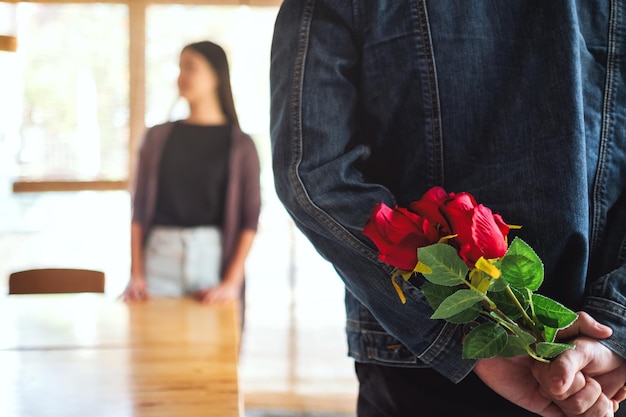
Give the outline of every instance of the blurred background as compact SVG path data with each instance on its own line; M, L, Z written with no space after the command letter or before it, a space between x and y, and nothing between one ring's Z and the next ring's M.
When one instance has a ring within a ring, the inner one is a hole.
M93 2L76 0L72 3L45 1L34 3L0 2L0 34L17 38L17 51L0 51L0 300L7 292L7 279L9 272L36 267L80 267L103 270L106 274L106 295L116 299L129 279L130 198L127 187L132 181L137 147L146 126L184 117L187 110L177 95L178 55L185 44L208 39L223 46L229 57L235 102L243 130L253 137L261 157L263 205L259 232L247 265L247 312L240 363L241 388L244 394L247 416L281 416L354 415L357 388L352 361L348 358L344 332L343 285L330 265L322 259L294 226L275 195L271 169L269 131L269 59L273 26L280 1L274 0L234 0L177 2L171 5L164 1Z

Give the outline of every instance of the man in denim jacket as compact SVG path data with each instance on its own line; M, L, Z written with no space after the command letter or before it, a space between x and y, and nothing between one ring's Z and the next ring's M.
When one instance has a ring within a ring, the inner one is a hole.
M613 415L613 405L622 398L626 371L626 30L626 3L622 0L513 0L509 1L465 0L284 0L276 23L271 67L273 160L277 193L296 223L345 282L348 344L360 381L359 416L514 416ZM453 192L467 191L511 223L524 226L514 234L529 243L544 261L546 275L541 292L583 313L568 335L578 347L547 366L521 358L472 361L460 358L464 327L430 319L432 311L418 288L420 282L399 282L409 300L402 306L389 281L390 267L380 262L372 242L361 233L375 203L406 206L435 184Z

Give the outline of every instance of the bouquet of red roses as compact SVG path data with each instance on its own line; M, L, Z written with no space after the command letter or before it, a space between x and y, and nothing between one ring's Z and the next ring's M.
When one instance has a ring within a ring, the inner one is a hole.
M400 277L407 281L415 274L422 274L427 281L420 288L434 311L431 319L441 319L458 324L482 321L469 332L463 342L463 357L471 360L499 356L512 357L526 354L537 360L546 362L574 345L555 342L557 332L573 323L577 317L575 313L556 301L536 293L543 281L543 264L532 248L516 236L509 246L507 236L510 229L519 227L507 225L502 217L476 201L470 193L447 193L442 187L432 187L421 199L410 204L408 208L396 207L392 208L382 203L375 206L363 232L377 246L380 260L396 268L390 278L403 304L406 299L396 279Z

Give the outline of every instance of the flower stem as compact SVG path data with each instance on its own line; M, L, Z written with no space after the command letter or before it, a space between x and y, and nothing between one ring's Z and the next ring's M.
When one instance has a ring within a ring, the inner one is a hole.
M532 330L538 340L543 340L542 330L538 328L535 320L528 315L526 311L520 303L510 287L510 285L505 286L505 290L516 306L521 313L524 320ZM535 316L534 311L532 311L533 318ZM533 310L532 301L531 303L531 310ZM531 292L529 290L529 297L531 296Z
M526 350L529 356L530 356L534 359L540 362L549 363L551 362L549 360L539 356L534 352L532 350L530 347L531 346L527 346Z
M517 327L517 323L509 317L498 308L497 304L492 301L488 296L477 288L469 281L465 278L464 282L467 287L471 290L480 294L481 294L485 307L495 314L488 316L502 324L507 323ZM510 329L507 325L506 327Z
M513 292L510 287L510 285L506 285L505 290L516 306L524 318L524 320L528 322L532 327L536 327L534 321L530 318L521 304Z
M471 290L481 295L482 298L485 303L487 303L489 309L493 311L497 310L497 306L486 294L481 291L476 287L469 281L466 279L462 280L466 286Z
M495 321L499 324L504 327L508 330L513 334L517 334L519 328L515 322L508 317L498 309L491 310L491 314L484 312L483 314L488 317Z

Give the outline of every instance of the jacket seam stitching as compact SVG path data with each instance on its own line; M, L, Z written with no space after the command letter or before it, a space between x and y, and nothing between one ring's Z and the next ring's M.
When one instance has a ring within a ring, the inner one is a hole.
M598 163L595 174L593 194L591 241L591 252L596 253L598 249L601 237L601 230L604 226L603 216L600 214L601 206L605 205L603 198L605 194L606 169L607 161L609 154L610 137L613 128L612 117L612 112L614 105L614 80L616 68L616 34L617 28L616 19L617 7L614 1L610 1L610 8L607 53L607 70L605 82L603 103L602 110L602 126L600 134L600 141Z
M421 49L424 63L426 67L427 83L427 94L430 110L430 130L432 142L432 154L431 171L433 178L434 185L443 185L444 179L442 133L441 114L436 65L427 8L425 0L415 2L421 43Z
M315 204L309 196L306 188L299 174L299 167L303 158L301 108L305 69L313 11L315 6L315 0L311 0L304 4L300 30L298 36L298 42L292 87L292 96L290 106L290 122L293 132L293 151L288 176L289 182L300 207L311 216L325 226L330 233L356 251L385 269L391 270L381 263L373 250L355 237L325 211Z

